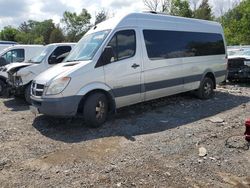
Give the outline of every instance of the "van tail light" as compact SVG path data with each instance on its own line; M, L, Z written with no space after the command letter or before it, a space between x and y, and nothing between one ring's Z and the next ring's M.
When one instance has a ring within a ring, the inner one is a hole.
M245 122L246 130L245 134L245 138L249 143L250 141L250 119L249 119Z

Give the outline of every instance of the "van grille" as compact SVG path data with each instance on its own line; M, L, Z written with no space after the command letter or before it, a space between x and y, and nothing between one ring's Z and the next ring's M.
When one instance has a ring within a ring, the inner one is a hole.
M34 82L33 81L31 88L31 93L33 96L40 97L43 95L44 89L44 85L38 84Z

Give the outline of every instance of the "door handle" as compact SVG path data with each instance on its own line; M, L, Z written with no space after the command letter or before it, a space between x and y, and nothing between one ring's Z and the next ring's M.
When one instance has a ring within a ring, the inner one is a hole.
M139 67L140 67L140 65L135 63L131 66L131 67L135 69Z

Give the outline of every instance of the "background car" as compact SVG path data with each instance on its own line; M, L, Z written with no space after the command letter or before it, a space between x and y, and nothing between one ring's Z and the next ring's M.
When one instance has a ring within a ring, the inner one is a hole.
M250 78L250 48L242 48L244 49L240 49L228 50L228 79L230 82L235 81L242 81L249 80Z

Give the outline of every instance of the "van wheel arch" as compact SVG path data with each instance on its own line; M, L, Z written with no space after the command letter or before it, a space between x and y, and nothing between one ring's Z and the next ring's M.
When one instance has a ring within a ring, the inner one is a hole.
M83 107L85 103L87 98L91 95L95 94L96 93L100 93L104 94L107 98L108 102L108 112L111 113L115 113L116 111L116 106L114 96L109 92L101 89L98 89L90 91L88 93L81 97L83 98L81 99L79 104L78 107L77 113L79 114L83 114Z

